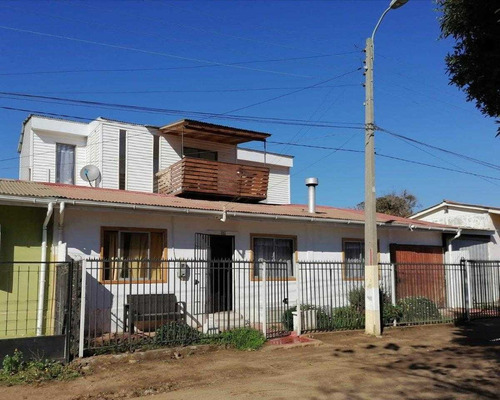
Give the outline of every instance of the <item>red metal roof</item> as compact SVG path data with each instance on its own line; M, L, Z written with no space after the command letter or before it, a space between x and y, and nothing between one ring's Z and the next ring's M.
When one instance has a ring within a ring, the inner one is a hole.
M67 200L86 201L101 203L112 203L134 205L169 207L185 209L215 211L244 213L249 215L258 214L294 217L305 217L319 219L328 219L364 222L364 211L326 206L317 206L315 215L309 214L307 205L297 204L280 205L239 203L235 202L188 199L169 195L120 190L61 184L14 180L0 179L0 195ZM416 227L442 229L455 229L451 226L404 218L378 213L376 221L383 223L408 226L412 225Z

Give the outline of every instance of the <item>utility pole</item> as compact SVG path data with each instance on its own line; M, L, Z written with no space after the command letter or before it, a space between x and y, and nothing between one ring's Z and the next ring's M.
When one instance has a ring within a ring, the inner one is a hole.
M371 335L378 336L382 334L379 282L376 207L375 174L375 147L374 143L375 135L374 104L373 74L374 60L374 38L377 30L386 14L391 10L396 9L406 4L408 0L391 0L388 8L383 12L376 25L371 36L366 41L365 56L365 170L365 261L365 333Z
M378 275L378 260L377 237L376 212L375 169L375 147L374 143L375 135L374 110L373 85L373 63L374 59L372 38L366 40L365 56L365 145L365 230L364 234L365 238L365 333L377 336L381 335L381 317Z

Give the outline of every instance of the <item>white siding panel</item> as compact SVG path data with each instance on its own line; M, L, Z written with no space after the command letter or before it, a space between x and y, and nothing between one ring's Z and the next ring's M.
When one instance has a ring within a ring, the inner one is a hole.
M28 121L24 127L23 140L21 148L19 164L19 178L23 180L29 180L30 178L29 170L32 164L31 159L32 155L31 154L33 135L31 128L31 121Z
M49 133L50 132L33 132L33 159L32 180L44 182L56 182L56 144L59 143L67 144L76 146L75 151L75 183L79 185L86 184L79 177L79 172L86 162L86 137L80 136Z
M173 164L181 159L181 138L171 135L160 135L160 163L159 167L160 171L169 167Z
M119 128L106 124L102 124L102 167L101 172L102 176L101 187L111 189L119 189L119 184L118 176L119 172Z
M102 187L115 189L119 189L119 131L124 129L127 133L126 148L126 190L149 192L153 192L153 136L149 130L145 127L113 123L103 123L102 128Z
M55 182L56 145L56 141L52 137L34 132L33 135L33 163L34 167L32 171L32 180L42 182Z
M134 191L153 192L153 135L147 129L141 128L136 129L127 129L127 143L126 166L126 189Z
M270 169L268 189L268 194L267 199L263 202L273 204L290 204L290 175L289 168L285 167L271 166Z

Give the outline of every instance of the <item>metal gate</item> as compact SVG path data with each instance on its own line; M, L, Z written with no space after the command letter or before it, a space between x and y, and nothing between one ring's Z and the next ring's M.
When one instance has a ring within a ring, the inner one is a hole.
M0 359L12 353L17 349L22 352L25 358L46 358L69 362L71 350L71 321L73 305L74 264L70 262L0 262Z

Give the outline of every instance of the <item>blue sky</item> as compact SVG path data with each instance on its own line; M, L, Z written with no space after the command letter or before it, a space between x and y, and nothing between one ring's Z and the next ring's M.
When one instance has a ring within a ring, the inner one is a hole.
M364 43L389 1L188 1L166 2L143 1L33 2L0 2L0 91L24 93L180 110L191 110L220 114L260 102L265 102L234 113L240 115L273 118L327 121L329 125L360 126L364 121L362 64ZM495 164L499 140L495 138L496 127L493 120L482 116L460 91L448 85L443 58L453 45L451 41L439 39L438 15L431 0L411 0L407 5L388 14L377 34L375 45L375 117L377 125L393 132ZM444 199L495 205L500 193L500 180L492 180L389 159L376 158L377 195L407 189L417 196L423 208ZM295 165L292 171L292 201L302 203L306 201L305 177L319 177L318 200L321 204L350 207L363 200L363 154L270 144L267 150L295 155ZM271 140L321 146L363 150L363 131L354 129L306 127L211 118L206 121L273 133ZM99 116L153 125L162 125L185 116L127 111L14 99L0 94L0 106L92 118ZM379 153L498 178L498 171L427 148L418 148L385 133L377 132L376 147ZM17 178L18 159L4 160L15 157L20 129L27 112L0 109L1 136L0 159L0 177ZM327 83L270 101L265 101L329 79ZM252 61L235 67L227 64Z

